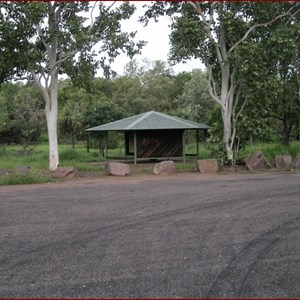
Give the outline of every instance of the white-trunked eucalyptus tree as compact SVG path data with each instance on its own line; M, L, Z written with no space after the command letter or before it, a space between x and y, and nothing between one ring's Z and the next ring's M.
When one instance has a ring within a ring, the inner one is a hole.
M219 106L222 112L223 128L223 142L228 162L234 160L234 145L236 136L237 122L245 104L241 102L241 94L246 77L242 69L247 63L247 55L251 55L251 49L259 40L258 32L262 34L277 22L284 22L299 12L300 4L295 2L281 3L229 2L223 1L219 2L205 1L186 1L182 2L156 2L149 6L141 21L147 23L152 18L157 19L158 16L167 15L172 18L171 33L171 60L180 61L191 58L199 58L207 67L209 93L211 97ZM252 37L255 32L255 38Z
M5 50L10 49L14 52L6 55L9 60L6 69L1 70L1 77L12 78L8 75L28 80L39 90L44 100L49 142L49 170L55 170L59 165L57 127L59 74L66 74L79 84L92 79L97 68L102 67L106 76L110 73L109 65L121 51L126 52L131 57L139 52L145 42L134 42L135 33L126 33L121 31L121 21L130 18L136 8L128 2L121 3L109 2L84 2L76 1L72 2L50 1L48 2L0 2L1 46L5 45Z

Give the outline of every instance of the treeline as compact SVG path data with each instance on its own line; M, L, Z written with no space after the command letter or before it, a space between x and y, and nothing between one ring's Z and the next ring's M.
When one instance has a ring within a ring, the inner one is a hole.
M74 142L85 138L85 129L151 110L162 112L195 121L205 123L212 126L209 141L215 143L215 148L222 137L222 125L220 111L209 95L206 78L207 74L198 68L190 72L183 72L175 75L172 70L164 61L147 61L141 66L133 59L125 68L125 75L109 79L101 78L96 78L83 85L78 82L74 83L69 79L60 81L59 88L58 130L60 142ZM282 97L281 93L288 91L288 86L285 81L285 91L265 89L264 94L261 89L252 90L250 84L241 97L246 100L237 130L238 144L240 148L250 141L260 141L271 142L280 140L285 144L294 139L299 138L300 125L299 112L299 97L294 89L289 97ZM18 143L24 146L47 140L47 131L44 113L44 102L40 95L34 87L21 83L6 83L1 86L0 97L0 140L2 144ZM296 83L292 82L294 88Z

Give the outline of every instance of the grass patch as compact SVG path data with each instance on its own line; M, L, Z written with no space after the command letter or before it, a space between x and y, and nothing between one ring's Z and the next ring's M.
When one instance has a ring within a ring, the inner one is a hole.
M76 166L76 168L80 171L92 172L103 171L105 170L105 165L91 165L84 163L77 163Z
M276 155L291 155L293 160L295 158L298 153L300 153L300 142L296 141L291 143L289 143L291 144L287 147L281 144L260 143L252 145L247 146L244 150L239 153L239 158L245 157L250 155L254 153L256 151L261 151L265 156L269 163L274 164Z
M182 162L177 162L176 165L176 170L179 171L185 171L196 170L196 166L195 162L188 162L184 163Z
M0 169L7 170L9 175L0 177L0 185L22 184L43 183L56 180L51 178L48 172L48 144L44 143L28 149L23 149L21 145L0 146ZM60 166L72 166L76 168L80 171L91 172L101 172L105 170L105 159L100 153L98 149L90 149L88 154L85 143L78 143L73 150L72 145L59 145ZM239 158L251 155L258 150L262 151L270 163L274 164L276 155L291 155L293 160L299 152L300 154L300 142L296 141L291 143L288 148L280 144L260 143L249 145L244 150L239 153ZM186 163L180 162L176 162L176 171L190 171L196 169L195 163L196 157L195 155L192 161L187 160ZM14 168L19 165L28 165L32 173L25 176L17 175L12 175ZM199 144L199 159L205 159L214 158L209 150L205 148L205 144ZM118 148L116 149L109 149L109 156L124 156L124 148ZM146 166L136 169L136 172L148 174L153 172L153 166ZM186 146L186 153L195 154L197 149L195 144L190 144Z
M37 175L9 175L2 178L0 178L0 186L3 185L13 185L32 184L45 183L49 182L53 182L58 181L51 178L46 177Z
M14 169L16 165L28 165L32 169L39 170L43 170L48 169L48 144L40 144L29 150L23 150L21 146L17 145L2 147L0 153L0 167L5 169L10 170ZM95 149L90 149L90 153L87 153L86 148L84 144L80 144L74 149L72 149L71 145L59 145L59 150L60 166L72 166L76 167L82 163L86 163L104 161L104 158L100 155L99 150Z
M198 155L199 159L206 159L213 158L210 150L206 148L204 144L199 144L199 148ZM197 148L195 144L189 144L187 145L186 146L186 153L189 154L194 154L194 156L197 152Z
M138 170L138 173L152 174L153 172L153 170L154 166L152 165L150 166L146 166Z

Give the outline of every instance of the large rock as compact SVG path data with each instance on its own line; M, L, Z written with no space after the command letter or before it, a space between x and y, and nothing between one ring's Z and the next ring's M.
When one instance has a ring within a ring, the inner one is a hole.
M112 162L108 162L106 165L106 175L121 176L129 175L130 173L130 167L128 164Z
M28 175L29 173L30 166L29 168L29 166L21 165L20 166L16 166L15 169L15 174L18 175Z
M157 175L166 174L174 174L176 170L176 166L174 161L163 161L154 165L153 174Z
M275 164L276 168L283 169L288 169L290 166L292 162L292 158L291 155L277 155L275 158Z
M270 168L272 167L267 160L261 151L257 151L249 157L246 161L246 165L249 170L265 169Z
M296 157L292 163L291 165L291 169L300 169L300 153L298 153Z
M218 163L216 159L206 159L202 160L198 160L196 161L197 169L200 173L207 174L211 174L216 173L219 171L219 167Z
M65 167L59 167L54 171L53 176L56 178L75 178L79 177L79 173L77 169L73 167L69 166Z

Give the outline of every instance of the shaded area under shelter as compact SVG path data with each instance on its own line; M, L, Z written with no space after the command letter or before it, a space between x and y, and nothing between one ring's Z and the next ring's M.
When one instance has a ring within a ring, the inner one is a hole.
M87 129L86 132L104 132L106 141L105 143L106 147L105 151L107 160L111 158L115 159L117 157L109 157L107 145L108 133L112 131L124 133L125 149L125 156L117 159L132 159L136 165L138 161L147 160L165 160L169 159L176 160L181 160L185 161L186 157L185 144L185 132L188 130L196 130L197 151L194 155L198 157L199 147L199 130L206 130L211 127L207 125L187 120L155 111L151 111L144 113L102 125Z

